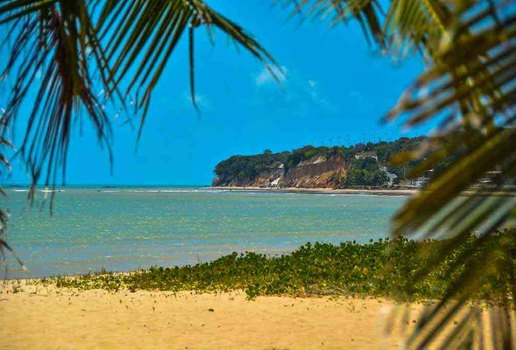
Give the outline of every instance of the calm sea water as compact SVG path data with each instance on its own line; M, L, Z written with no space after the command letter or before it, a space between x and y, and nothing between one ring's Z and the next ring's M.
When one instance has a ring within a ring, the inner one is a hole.
M244 192L212 190L204 188L169 188L139 189L131 188L109 189L67 189L57 194L54 205L54 214L50 217L48 208L40 210L38 206L26 208L26 192L10 189L8 193L11 210L11 221L7 239L30 270L25 272L16 267L13 259L9 258L9 277L38 277L59 274L78 274L102 269L122 271L148 267L155 265L166 266L189 264L207 261L232 252L254 251L272 254L288 252L305 243L317 241L335 243L351 240L364 243L370 240L387 236L390 217L406 198L402 197L359 195ZM43 198L44 194L40 193L37 198Z

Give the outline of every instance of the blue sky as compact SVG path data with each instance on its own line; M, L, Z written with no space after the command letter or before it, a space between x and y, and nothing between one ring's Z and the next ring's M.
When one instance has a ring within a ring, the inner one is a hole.
M396 101L400 94L423 69L417 56L398 64L369 47L357 23L330 28L325 23L310 20L301 25L297 19L288 19L288 12L260 0L236 1L211 0L209 4L247 29L268 49L287 73L282 91L259 62L242 50L238 50L218 31L212 47L202 29L199 33L196 44L196 75L197 97L202 113L198 116L189 100L188 55L186 36L181 42L154 92L150 109L139 146L136 152L136 131L113 111L114 148L114 166L111 174L107 153L99 147L91 130L87 126L81 137L77 131L70 149L66 184L159 185L207 185L213 178L212 168L220 161L234 154L254 154L270 148L273 152L293 149L306 144L322 145L341 144L418 135L427 130L413 130L404 134L397 125L380 126L379 119ZM19 166L14 166L11 183L27 183L27 177Z

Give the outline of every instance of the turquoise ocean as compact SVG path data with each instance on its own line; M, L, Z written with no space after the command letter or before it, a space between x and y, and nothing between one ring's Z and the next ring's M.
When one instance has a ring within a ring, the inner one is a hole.
M337 244L343 241L355 241L362 243L388 236L391 215L403 204L407 197L337 194L275 193L244 191L227 191L200 187L132 188L65 188L56 194L53 204L53 215L49 213L48 201L42 206L42 201L48 193L38 192L35 205L27 206L25 189L7 189L11 218L6 238L16 253L26 264L28 271L21 270L7 253L8 278L24 278L87 273L105 269L111 271L125 271L157 265L168 266L191 264L209 261L233 252L252 251L274 255L288 252L308 242L325 242Z

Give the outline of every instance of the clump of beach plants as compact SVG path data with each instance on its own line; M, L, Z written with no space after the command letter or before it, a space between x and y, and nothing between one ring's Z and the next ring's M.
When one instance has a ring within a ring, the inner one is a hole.
M325 295L370 296L408 300L441 299L448 287L455 282L458 275L457 264L467 264L475 260L474 255L460 261L456 259L477 243L481 238L471 234L459 247L454 247L448 259L441 260L434 270L416 284L411 284L415 276L423 273L422 268L424 261L438 257L441 251L449 247L448 240L419 242L405 239L394 240L382 239L364 244L354 242L344 242L338 245L322 243L307 243L291 253L279 256L269 256L252 252L230 254L213 261L189 266L167 267L153 267L149 269L126 274L106 273L89 274L77 277L58 277L47 279L45 283L54 283L59 287L67 287L83 289L104 289L112 291L123 289L131 291L144 290L217 292L221 291L244 290L250 299L262 295L319 296ZM505 263L487 267L493 273L486 273L475 298L493 301L506 297L499 291L506 290L507 284L514 284L510 277L516 265L516 255L501 258ZM516 242L514 231L495 234L483 239L487 250L498 244Z

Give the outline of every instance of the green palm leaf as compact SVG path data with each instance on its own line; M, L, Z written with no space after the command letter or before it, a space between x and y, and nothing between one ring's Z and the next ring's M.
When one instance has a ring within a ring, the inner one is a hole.
M272 65L277 66L273 59L256 40L251 37L245 30L201 1L196 0L180 1L118 1L113 0L105 2L98 24L98 30L105 44L111 66L110 76L115 80L114 86L119 86L124 78L128 77L124 96L136 95L136 108L143 110L142 126L151 98L151 94L165 68L184 33L188 31L190 59L191 87L191 97L195 106L194 61L194 30L202 26L206 27L211 38L213 29L218 29L243 47L256 58L267 66ZM275 76L275 70L270 69L271 73Z
M19 112L30 90L35 88L36 96L27 123L27 128L19 149L32 175L33 185L42 177L47 185L54 184L57 178L57 168L65 169L67 153L72 127L78 121L80 112L85 111L89 120L94 126L100 140L108 145L110 130L109 119L104 110L102 102L95 91L94 75L99 74L102 87L111 85L102 69L106 66L104 51L100 46L85 2L49 1L41 3L37 2L26 5L27 1L14 1L0 7L0 17L3 22L13 21L13 27L9 35L14 39L10 57L5 66L4 75L15 74L15 83L6 105L6 132L18 118ZM34 87L34 82L39 82L39 86Z
M452 282L443 300L423 314L408 344L415 348L423 348L442 338L443 331L453 317L460 317L459 325L440 342L446 346L469 346L474 341L483 346L483 316L477 311L467 311L466 301L479 294L486 280L499 280L502 297L500 308L491 310L490 321L498 331L493 339L495 347L514 347L514 337L510 332L516 294L514 229L506 231L496 245L492 239L497 230L513 227L516 216L514 192L516 174L515 119L516 15L509 2L501 0L480 1L464 0L390 0L385 16L378 0L276 0L284 6L292 8L292 13L314 18L328 19L332 25L354 19L358 20L368 38L372 38L383 49L401 57L407 52L420 51L428 68L406 92L385 119L403 118L407 126L439 121L437 132L417 151L397 157L402 160L421 160L413 176L432 169L443 158L455 159L451 167L434 173L429 185L397 213L393 221L393 234L423 238L451 237L443 251L427 259L411 283L416 283L436 269L446 268ZM181 38L188 32L192 100L195 101L194 66L194 31L201 26L220 29L265 64L276 64L265 50L241 28L198 0L142 1L105 1L94 20L93 1L45 1L11 0L0 3L0 23L13 25L9 35L15 38L5 73L16 71L16 83L9 101L3 136L15 120L37 72L43 72L38 94L20 150L30 169L35 183L44 173L45 183L55 183L57 168L64 169L71 128L82 109L96 128L99 138L109 145L110 123L102 107L105 101L97 98L95 88L104 89L111 100L123 104L126 96L136 95L136 112L141 111L143 124L153 90ZM472 249L458 254L453 253L472 231L477 235ZM453 254L454 263L445 267L440 266L440 258L445 254ZM478 184L482 177L489 177L490 184Z
M394 235L420 234L424 237L436 237L444 233L455 238L454 242L458 242L470 232L476 232L480 238L474 249L456 257L456 264L450 267L450 276L456 274L460 277L448 288L447 297L420 318L420 326L412 335L408 344L415 348L425 348L440 334L451 317L461 317L461 331L454 332L445 340L445 344L457 346L476 341L483 347L482 333L487 327L478 309L474 311L475 317L459 314L467 300L480 290L487 274L507 277L499 289L508 296L501 301L501 307L491 310L491 328L499 331L493 339L494 348L513 348L515 340L511 330L511 319L514 315L515 281L514 229L507 233L507 244L491 245L486 243L496 230L514 225L516 202L514 193L492 198L491 194L496 191L506 193L516 184L516 149L514 145L516 134L514 114L514 82L516 62L514 14L509 13L503 20L493 14L493 8L486 9L472 4L451 15L466 20L452 22L445 30L451 38L433 49L433 64L406 93L387 118L403 115L408 126L424 123L442 115L446 116L438 131L443 136L424 155L419 171L431 169L437 160L452 156L457 160L453 165L435 176L427 187L404 206L394 218ZM426 262L420 278L440 267L436 260ZM487 186L477 182L488 174L492 182ZM473 190L470 198L459 197L464 190ZM456 137L452 140L445 138L451 133ZM454 302L457 307L446 312ZM481 23L481 29L475 29Z
M444 256L451 254L474 231L479 239L472 250L456 257L456 264L448 267L450 276L457 276L451 284L446 297L429 312L423 314L418 327L410 339L409 347L424 348L440 336L453 316L461 315L460 327L445 338L443 344L457 346L481 339L483 327L478 311L464 312L466 301L478 293L489 274L506 277L500 288L508 297L502 300L502 308L492 310L493 328L503 330L510 329L510 314L514 316L515 278L514 230L506 232L508 244L495 245L487 243L497 230L513 226L516 215L514 189L516 178L515 116L516 19L514 9L504 1L462 1L392 0L389 4L386 16L378 18L382 25L382 32L375 37L385 38L385 48L397 56L416 50L420 51L429 67L405 93L385 119L403 118L407 127L440 120L437 132L416 151L396 157L398 161L421 161L411 176L417 176L431 169L440 161L446 158L455 159L451 167L435 172L428 186L407 203L393 218L393 235L423 238L450 238L445 249L431 259L422 256L423 265L416 278L408 283L417 283L439 268ZM338 15L336 20L346 20L344 14L371 6L372 1L286 1L299 9L309 9L308 14L325 18L330 8ZM494 344L514 347L514 340L509 332L501 331ZM366 32L376 32L377 24L366 28ZM479 184L479 179L489 177L489 184ZM470 192L467 197L461 196L466 190ZM496 267L492 269L482 268L489 265Z
M215 11L200 0L106 1L96 8L99 2L84 0L80 1L50 0L44 1L11 0L0 3L0 25L11 26L7 36L14 44L9 49L11 54L4 67L3 75L13 75L15 83L7 102L6 131L17 120L19 111L31 89L36 89L37 95L29 118L27 130L19 147L19 152L25 160L35 185L41 178L47 186L57 182L59 169L63 171L61 177L65 179L66 158L72 126L80 120L82 111L93 125L101 142L109 151L111 123L104 109L108 101L125 107L126 96L132 95L136 96L135 113L142 112L142 126L151 98L151 94L180 39L187 33L190 40L191 95L195 105L194 65L194 31L201 26L221 30L268 67L276 64L272 58L244 29ZM40 83L35 87L36 75L41 75ZM105 92L104 98L99 97L99 91Z
M348 21L352 19L357 20L360 24L368 41L372 38L383 47L385 38L381 23L381 16L382 10L379 1L375 0L273 0L285 8L291 8L291 15L299 15L303 18L310 17L317 19L328 20L332 26Z
M24 105L29 104L27 127L16 152L24 160L32 182L29 198L33 201L36 183L41 182L53 188L59 178L64 182L68 149L73 127L85 119L93 125L100 143L107 148L110 160L111 120L104 110L107 102L126 108L125 101L128 95L136 95L135 113L141 112L143 125L153 90L181 38L187 33L189 38L191 93L195 107L194 60L194 30L201 27L219 29L269 68L274 77L279 70L271 56L242 28L217 12L200 0L144 0L126 1L109 0L102 2L91 0L7 0L0 2L0 25L7 30L1 42L10 54L2 64L0 76L9 76L14 84L8 97L0 129L0 137L4 137L14 130L14 125L20 118L20 111ZM3 209L0 213L1 232L7 227L7 214ZM11 250L2 239L0 249ZM0 162L7 164L7 159L0 155ZM35 98L28 98L31 92L37 93Z

